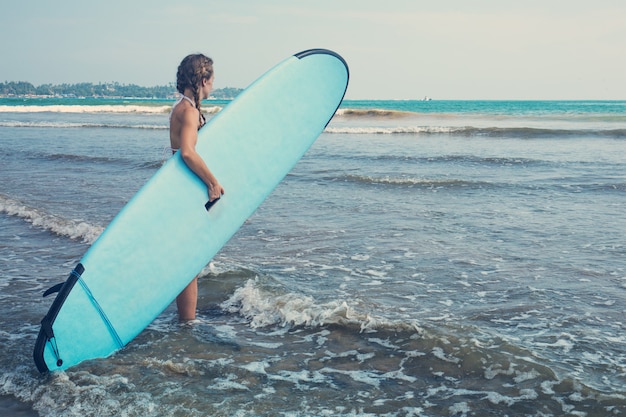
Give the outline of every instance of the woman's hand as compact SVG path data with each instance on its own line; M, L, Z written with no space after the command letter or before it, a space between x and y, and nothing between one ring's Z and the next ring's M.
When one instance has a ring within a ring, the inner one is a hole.
M223 195L225 191L223 187L217 182L215 182L215 183L208 187L209 202L212 202L218 199Z

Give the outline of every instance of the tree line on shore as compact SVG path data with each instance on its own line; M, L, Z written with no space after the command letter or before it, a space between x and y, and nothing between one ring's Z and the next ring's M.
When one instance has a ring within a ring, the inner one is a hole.
M144 87L132 84L108 83L100 83L96 84L90 83L64 84L52 85L54 84L46 84L35 86L28 82L21 81L17 82L8 82L0 83L0 96L10 97L15 96L78 97L107 97L111 98L118 97L141 98L171 98L177 94L176 89L174 84L163 86ZM220 99L231 99L237 96L243 89L228 87L214 90L211 95L215 98Z

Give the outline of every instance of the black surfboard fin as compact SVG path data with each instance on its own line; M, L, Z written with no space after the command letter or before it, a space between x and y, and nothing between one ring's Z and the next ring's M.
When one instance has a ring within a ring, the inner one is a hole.
M66 283L64 282L56 285L55 285L44 292L43 297L46 297L52 294L59 292L64 284Z

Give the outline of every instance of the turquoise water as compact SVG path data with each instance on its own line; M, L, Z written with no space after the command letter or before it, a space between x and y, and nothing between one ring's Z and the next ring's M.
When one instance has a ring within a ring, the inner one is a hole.
M404 416L520 415L527 416L616 416L626 414L626 309L626 219L626 102L346 101L312 149L200 275L199 319L190 326L179 326L172 306L126 348L110 358L89 362L58 374L39 376L30 357L40 322L52 300L40 297L45 289L64 280L90 244L123 205L166 159L168 101L107 100L0 99L0 215L1 325L5 348L0 353L2 409L47 416L140 416L273 415ZM228 102L206 102L209 117Z
M467 113L520 115L539 115L546 114L567 115L578 114L585 115L612 114L623 115L626 108L626 101L525 101L521 100L503 101L494 100L476 101L442 100L426 101L408 100L404 101L390 100L386 101L376 100L369 101L365 100L356 101L346 100L343 105L344 108L365 109L377 108L420 113Z

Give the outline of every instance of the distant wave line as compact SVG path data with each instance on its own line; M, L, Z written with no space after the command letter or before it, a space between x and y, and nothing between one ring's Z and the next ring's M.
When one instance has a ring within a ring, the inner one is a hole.
M387 118L406 117L415 115L420 113L418 113L407 111L384 109L375 109L377 108L367 109L341 108L336 111L336 116L345 117L378 117Z
M130 124L102 123L85 123L63 122L35 121L26 122L16 121L0 121L0 127L25 128L63 128L67 129L80 128L103 128L126 129L137 129L160 130L164 130L170 128L165 124L136 124L138 125Z
M66 154L60 153L27 153L25 158L33 160L56 161L68 161L71 163L83 163L94 164L119 165L130 166L134 168L145 169L157 169L162 166L164 159L156 159L153 161L139 162L133 159L121 158L103 157L87 155ZM154 155L158 155L157 151Z
M422 135L428 135L445 134L470 137L473 136L526 138L549 137L597 136L599 137L620 138L626 138L626 129L608 129L604 130L586 129L554 129L523 127L477 127L467 126L461 127L439 126L405 126L403 127L330 127L325 130L325 133L334 134L369 134L390 135L399 134Z
M476 155L462 154L447 154L434 157L432 156L383 155L372 158L367 156L367 159L373 159L379 161L397 161L404 162L413 161L417 163L458 163L481 164L504 166L523 166L547 164L551 164L551 162L544 160L525 158L491 157L485 157Z
M16 106L0 105L0 113L41 113L45 112L58 113L124 113L147 114L166 114L170 112L172 107L171 105L157 106L133 105L26 105ZM211 106L202 108L204 113L213 114L218 112L223 108L220 106Z
M341 181L352 182L364 184L375 185L406 186L418 186L427 188L450 187L473 187L477 188L492 187L497 185L493 183L467 180L451 178L438 179L426 178L402 177L385 176L379 177L355 175L345 175L338 179Z
M380 177L361 175L347 175L334 179L337 181L360 184L365 186L414 187L419 187L427 189L455 189L459 188L478 189L490 189L506 187L520 187L524 189L540 189L555 188L577 193L581 192L600 193L621 193L626 191L626 185L623 181L595 182L568 185L564 185L559 181L554 182L548 181L541 184L536 183L529 185L510 183L501 183L454 178L421 178L406 176L380 176Z

